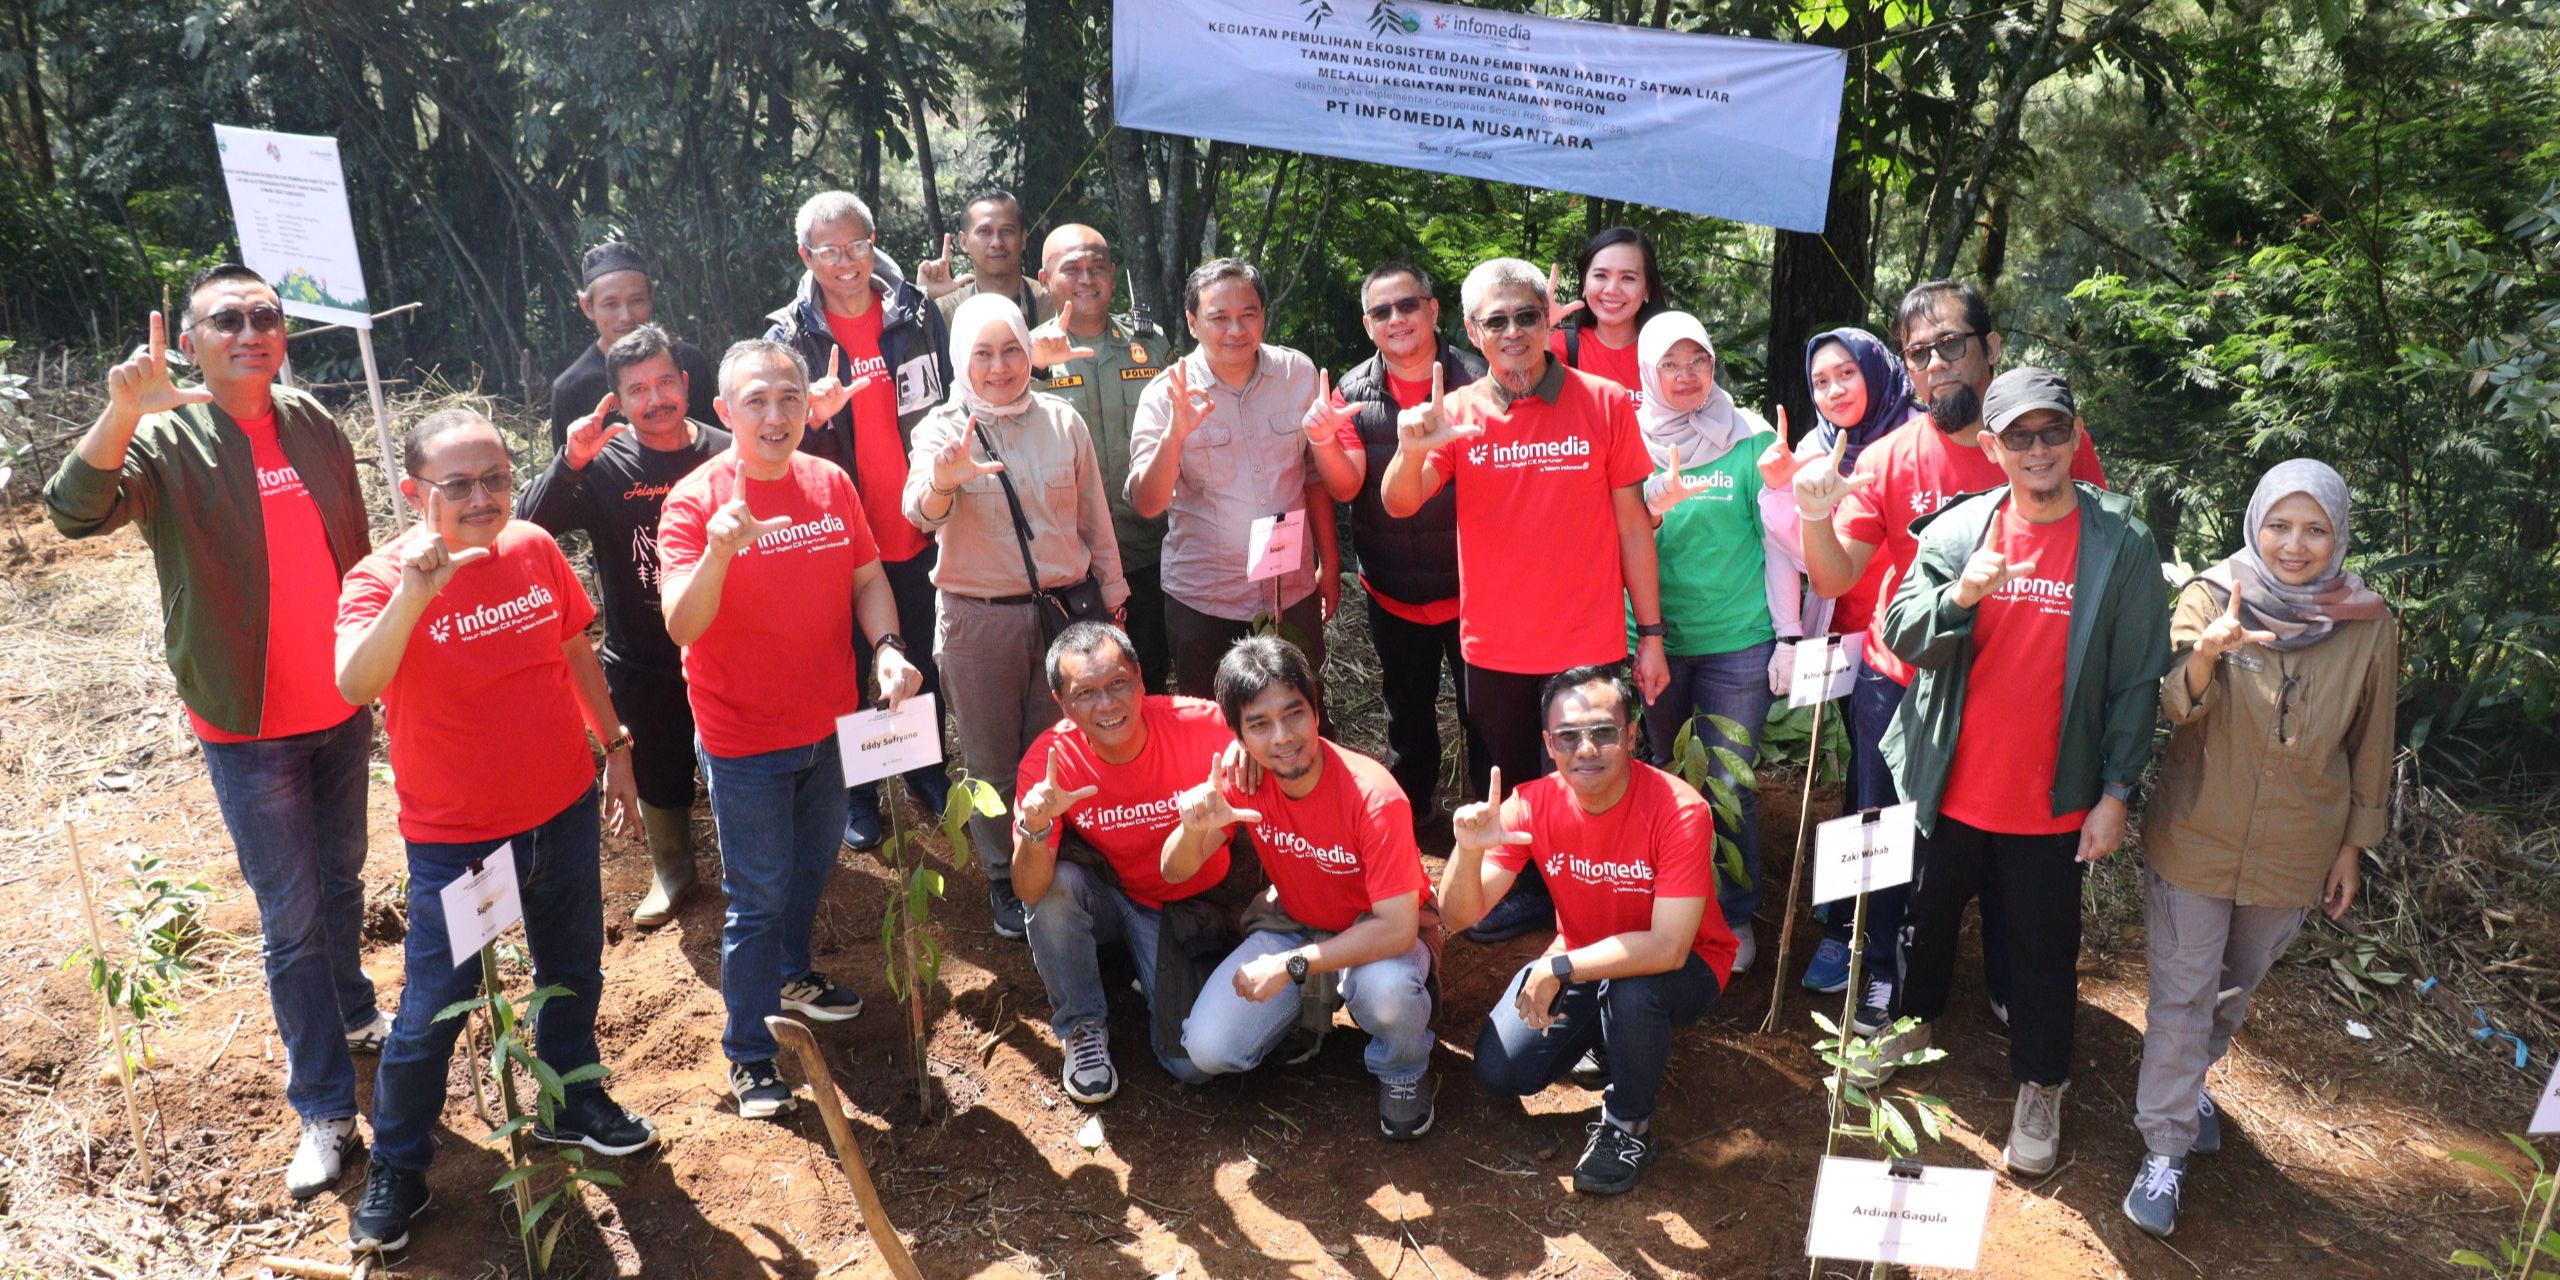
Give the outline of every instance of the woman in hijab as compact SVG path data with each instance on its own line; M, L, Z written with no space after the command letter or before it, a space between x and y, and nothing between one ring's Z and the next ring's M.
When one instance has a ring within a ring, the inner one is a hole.
M1800 635L1800 581L1782 546L1785 533L1763 510L1793 516L1793 500L1764 489L1756 480L1757 457L1773 429L1715 384L1715 351L1701 323L1684 312L1663 312L1645 323L1635 345L1644 393L1637 415L1656 470L1643 491L1656 526L1662 614L1671 680L1643 717L1653 758L1668 764L1680 728L1696 717L1695 737L1710 748L1711 769L1735 794L1740 810L1735 839L1747 879L1720 874L1719 905L1740 946L1733 972L1747 970L1756 949L1750 919L1761 900L1758 817L1752 789L1736 786L1732 772L1711 750L1722 745L1750 765L1777 687L1779 638ZM1744 730L1739 740L1715 728L1708 716L1732 721Z
M912 434L910 467L901 505L909 520L938 540L936 658L945 664L944 689L961 750L973 774L1001 791L1010 814L1016 768L1029 742L1061 716L1043 671L1047 644L1040 610L1055 608L1041 593L1100 591L1103 604L1117 614L1128 594L1101 475L1086 424L1066 401L1031 389L1033 343L1018 307L1010 298L981 294L961 304L950 325L953 381L949 398L919 421ZM1009 818L971 817L971 836L989 876L994 928L1006 938L1023 937L1025 914L1011 886ZM1028 533L1016 532L1015 502Z
M2144 828L2150 988L2136 1121L2149 1151L2122 1206L2138 1227L2164 1237L2173 1229L2188 1157L2220 1149L2220 1117L2203 1084L2248 1012L2250 994L2316 907L2335 921L2356 901L2361 851L2384 839L2398 677L2397 626L2387 604L2342 564L2349 545L2350 498L2344 480L2327 464L2297 458L2277 465L2261 480L2246 511L2243 548L2186 586L2176 605L2171 638L2180 660L2163 681L2161 702L2175 729Z

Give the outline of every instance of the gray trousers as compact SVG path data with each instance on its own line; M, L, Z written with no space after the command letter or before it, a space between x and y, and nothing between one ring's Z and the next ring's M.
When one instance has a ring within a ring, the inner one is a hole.
M939 594L933 651L941 667L942 690L969 775L996 788L1005 802L1006 816L991 818L975 814L968 820L972 842L989 878L1009 878L1012 849L1011 813L1018 767L1030 742L1060 719L1060 709L1047 684L1044 665L1046 647L1034 604L998 604L945 592Z
M2221 1059L2246 1015L2254 989L2299 933L2309 909L2248 906L2183 890L2145 869L2149 965L2149 996L2135 1120L2151 1154L2182 1158L2188 1154L2198 1130L2198 1098L2210 1067Z

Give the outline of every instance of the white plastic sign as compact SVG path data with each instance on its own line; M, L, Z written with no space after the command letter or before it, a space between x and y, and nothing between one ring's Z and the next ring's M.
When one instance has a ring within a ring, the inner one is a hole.
M1854 653L1848 641L1863 637L1829 635L1806 638L1795 643L1794 672L1789 694L1789 707L1800 708L1843 697L1849 692L1854 678L1853 663Z
M1916 805L1908 802L1875 811L1852 813L1816 826L1814 903L1821 904L1900 885L1912 879L1916 828Z
M1806 1246L1808 1257L1895 1263L1911 1266L1975 1271L1996 1177L1990 1170L1941 1168L1904 1163L1900 1172L1885 1162L1828 1156L1821 1163Z
M2555 1058L2553 1073L2544 1086L2527 1132L2533 1135L2560 1133L2560 1058Z
M438 891L452 958L457 967L471 962L482 948L522 921L523 909L511 841L482 857L478 870L467 872Z
M1281 515L1256 519L1250 527L1247 581L1259 581L1282 576L1301 568L1306 512L1302 508Z
M220 163L235 219L242 261L273 285L287 314L369 330L372 310L361 266L337 140L332 137L284 133L216 124L214 128Z
M853 786L904 773L911 769L939 763L943 758L935 695L927 693L907 698L898 709L861 711L837 718L837 738L846 785Z

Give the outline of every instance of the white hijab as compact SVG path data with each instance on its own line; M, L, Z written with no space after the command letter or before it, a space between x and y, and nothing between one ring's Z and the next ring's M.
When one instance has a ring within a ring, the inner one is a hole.
M998 418L1019 417L1034 403L1029 381L1012 401L1002 405L990 404L980 397L970 377L970 354L989 327L1000 323L1008 327L1028 358L1032 343L1020 309L1013 300L997 295L980 293L964 301L953 316L950 328L950 362L953 370L951 396L972 418L982 414Z
M1692 411L1673 412L1655 366L1682 338L1696 342L1712 358L1715 350L1701 322L1685 312L1665 311L1649 319L1640 330L1637 345L1638 367L1644 395L1637 412L1647 448L1657 466L1664 466L1676 445L1685 467L1719 458L1741 438L1754 432L1757 426L1738 417L1733 400L1720 383L1713 384L1707 399Z

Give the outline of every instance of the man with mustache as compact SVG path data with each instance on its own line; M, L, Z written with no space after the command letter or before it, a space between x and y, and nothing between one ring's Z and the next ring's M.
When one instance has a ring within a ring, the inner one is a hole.
M1052 309L1056 300L1046 280L1028 277L1022 267L1027 235L1018 198L1002 188L990 188L974 196L965 207L960 239L970 258L971 273L955 277L952 273L952 236L944 235L941 258L918 262L917 283L935 304L947 325L965 300L985 292L1015 300L1027 326L1038 326L1056 314Z
M571 425L581 420L589 405L614 388L605 357L612 345L654 317L654 284L645 258L630 244L609 240L587 250L582 259L578 307L595 328L596 338L552 383L548 426L555 454L561 447ZM674 357L687 383L687 416L698 422L713 422L716 374L708 356L687 342L672 340Z

